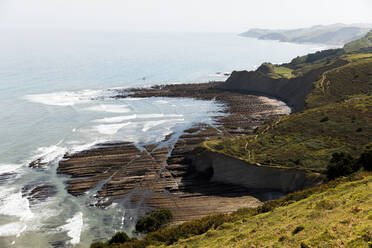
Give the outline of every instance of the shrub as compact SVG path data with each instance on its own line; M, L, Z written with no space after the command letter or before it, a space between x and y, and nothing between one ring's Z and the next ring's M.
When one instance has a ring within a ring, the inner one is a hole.
M372 171L372 143L371 143L367 145L362 153L359 158L357 163L358 163L359 166L364 168L367 171Z
M309 248L311 247L305 244L306 243L301 242L300 247L303 248Z
M354 158L349 154L342 152L338 153L336 153L332 154L332 157L329 164L327 168L327 175L329 180L342 176L345 176L350 174L358 170L360 167L356 162Z
M294 235L302 231L303 229L304 231L304 227L302 226L297 226L292 232L293 236Z
M109 245L114 244L118 244L123 243L129 241L130 241L130 239L126 233L124 232L117 232L108 242Z
M92 243L90 247L91 248L106 248L107 246L102 242L94 242L96 243Z
M173 214L170 210L163 209L159 210L150 211L147 216L145 216L141 218L137 221L136 227L136 231L139 232L144 233L153 232L161 228L166 226L173 218Z
M320 121L321 122L327 122L329 119L329 117L325 116L327 117L323 117Z

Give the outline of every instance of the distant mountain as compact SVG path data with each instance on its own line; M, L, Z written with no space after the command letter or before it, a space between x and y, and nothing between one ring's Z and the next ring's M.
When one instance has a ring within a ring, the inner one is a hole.
M251 29L246 32L239 34L240 36L256 38L263 40L278 40L283 42L304 43L313 43L333 45L343 45L353 40L359 39L368 33L372 28L372 24L354 24L350 25L340 24L333 24L331 25L319 25L313 26L309 28L304 28L287 30L283 29L274 30L268 29Z

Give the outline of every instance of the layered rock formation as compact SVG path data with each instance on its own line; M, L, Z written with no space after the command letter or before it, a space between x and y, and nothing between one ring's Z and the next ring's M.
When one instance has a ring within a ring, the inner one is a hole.
M67 189L69 193L77 196L88 193L100 199L97 205L106 205L124 198L129 199L133 207L150 206L150 207L171 209L174 213L176 222L183 221L213 213L232 211L242 207L253 207L259 205L261 200L265 200L271 197L264 189L251 189L233 182L222 182L210 180L212 175L204 171L196 170L190 163L190 159L187 155L199 144L206 139L238 135L251 133L254 128L269 119L288 113L288 108L274 100L270 101L266 98L234 92L225 91L217 88L222 83L211 83L207 84L201 84L157 86L149 89L132 89L130 97L193 97L198 99L209 100L214 99L226 106L224 111L228 115L215 118L216 128L205 124L198 124L184 132L182 136L178 138L171 135L159 144L136 145L129 143L102 144L93 149L70 155L66 155L59 165L58 173L70 175L71 177L67 182ZM128 94L122 94L118 93L117 97L128 97Z

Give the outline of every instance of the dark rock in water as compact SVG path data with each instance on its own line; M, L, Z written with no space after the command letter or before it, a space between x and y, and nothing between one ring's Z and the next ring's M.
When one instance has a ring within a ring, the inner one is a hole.
M30 202L32 204L36 203L40 201L44 201L48 198L56 195L57 191L56 187L54 185L48 184L41 184L37 185L25 185L22 189L22 196L27 198Z
M39 159L33 160L33 161L29 163L29 167L34 168L41 168L43 167L48 163L42 162L42 158L37 158Z

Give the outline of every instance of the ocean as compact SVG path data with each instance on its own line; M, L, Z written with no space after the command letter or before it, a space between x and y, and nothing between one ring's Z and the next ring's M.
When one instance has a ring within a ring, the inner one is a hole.
M92 240L109 238L117 230L131 231L137 211L117 204L105 209L90 207L94 199L89 195L76 198L66 192L64 182L68 177L55 174L58 162L66 152L77 152L107 141L129 141L141 145L159 141L171 133L180 133L195 123L204 122L213 125L213 119L224 106L212 101L160 98L112 99L116 89L174 83L195 83L226 80L226 74L234 70L251 70L268 61L275 63L288 62L294 57L326 48L313 45L304 45L257 40L238 36L234 34L198 33L129 33L101 31L31 30L2 30L0 45L0 208L0 247L62 247L67 246L88 247ZM32 187L42 183L56 186L56 194L44 201L31 201L26 197ZM28 163L38 158L46 164L43 168L33 169L28 167Z

